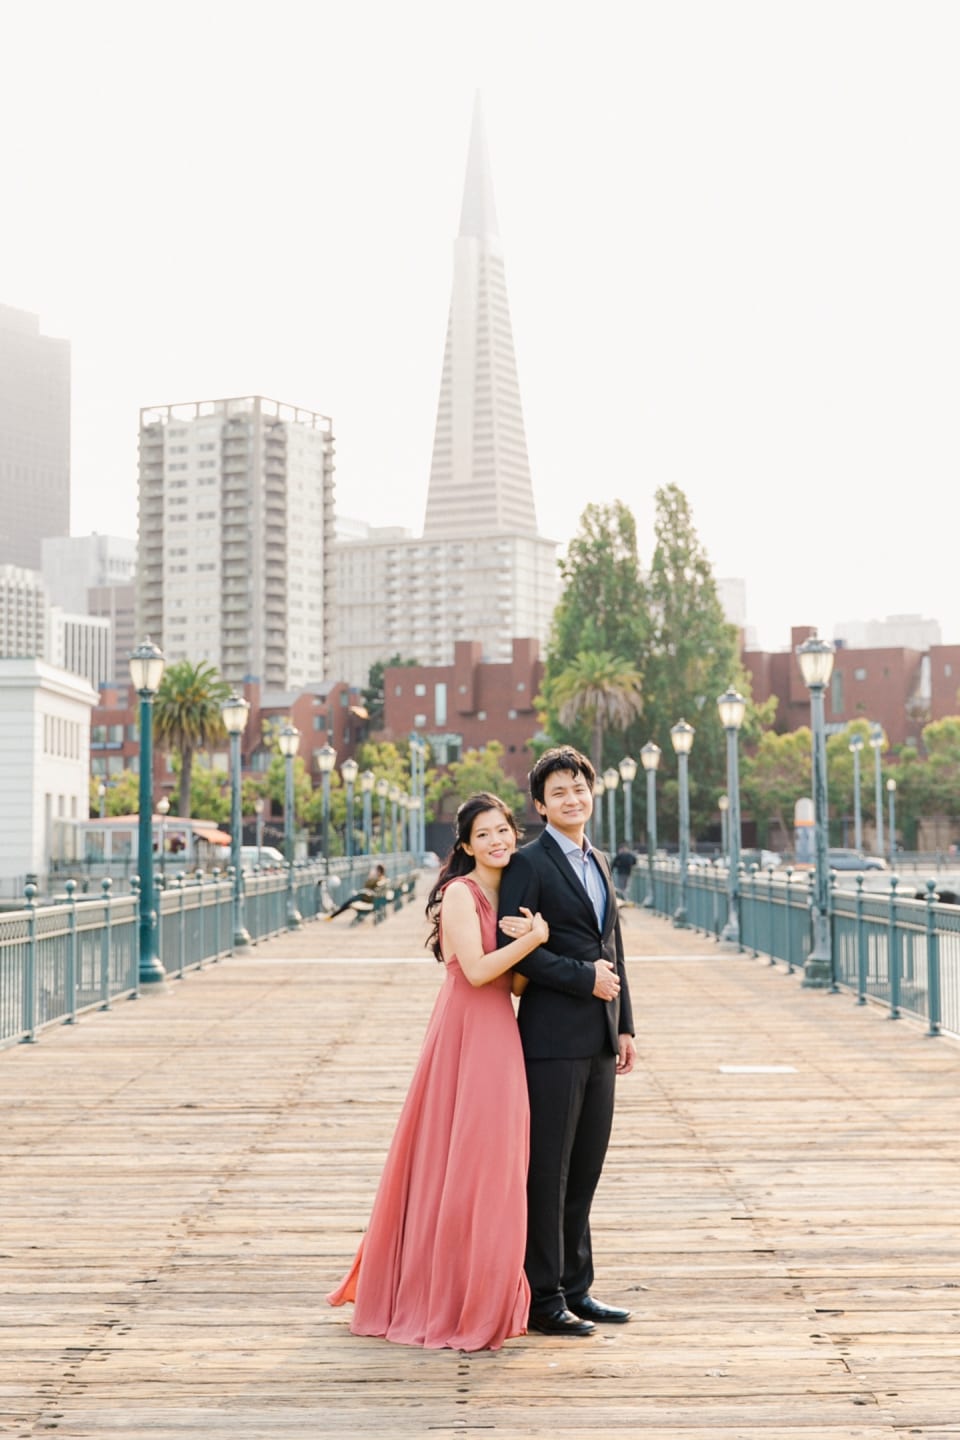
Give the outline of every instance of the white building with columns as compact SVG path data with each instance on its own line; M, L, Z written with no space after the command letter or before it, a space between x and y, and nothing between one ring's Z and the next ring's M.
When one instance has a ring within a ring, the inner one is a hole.
M0 896L21 896L27 875L37 875L43 885L51 852L55 820L89 818L89 760L90 716L98 696L85 680L33 657L0 659Z

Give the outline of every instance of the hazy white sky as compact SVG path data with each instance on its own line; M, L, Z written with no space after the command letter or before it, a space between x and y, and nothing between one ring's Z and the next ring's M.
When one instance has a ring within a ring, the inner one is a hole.
M945 642L960 642L958 355L960 328L960 7L951 0L763 0L428 3L220 0L68 4L33 0L0 20L0 301L40 313L43 328L74 345L74 531L136 532L136 421L140 405L258 392L330 413L337 433L339 510L421 528L473 92L483 93L540 529L566 541L588 499L624 499L638 515L643 561L650 558L653 491L671 480L685 489L717 574L746 579L749 622L771 648L787 643L790 623L814 623L830 636L837 621L914 611L941 620Z

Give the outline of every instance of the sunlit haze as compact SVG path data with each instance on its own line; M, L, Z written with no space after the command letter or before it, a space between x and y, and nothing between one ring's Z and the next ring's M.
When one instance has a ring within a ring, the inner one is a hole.
M954 4L828 3L442 4L200 3L67 5L41 0L5 14L0 302L38 313L45 333L70 338L73 351L73 531L135 534L137 416L140 406L256 392L325 412L335 420L338 511L379 524L422 525L473 93L482 90L540 531L565 542L587 501L623 498L638 516L642 561L650 560L654 490L673 481L686 492L717 575L746 580L748 622L768 648L788 643L790 623L816 623L830 637L837 622L913 612L941 621L944 642L960 643L960 591L955 576L960 219L956 175L960 111L960 11Z

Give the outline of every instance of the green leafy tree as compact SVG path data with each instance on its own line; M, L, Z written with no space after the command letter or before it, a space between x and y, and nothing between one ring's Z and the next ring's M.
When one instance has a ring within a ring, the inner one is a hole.
M106 817L139 814L139 774L130 770L125 770L110 777L106 784L104 800ZM90 777L90 816L98 816L100 804L98 790L101 777Z
M560 564L563 592L552 619L551 636L546 656L542 698L545 711L545 725L552 743L568 742L587 749L591 741L581 722L569 727L560 719L554 684L580 653L601 652L621 657L642 675L643 658L648 632L646 592L641 576L634 515L622 501L616 501L609 505L589 504L580 518L579 529Z
M740 789L743 814L751 814L757 825L759 843L765 846L778 832L792 844L795 801L811 793L812 734L807 727L780 735L771 730L764 731L752 752L743 754L740 763Z
M715 700L732 684L749 698L749 680L740 662L737 630L724 617L709 559L694 527L691 509L681 489L671 484L656 491L655 545L647 586L651 631L644 664L644 730L663 750L662 768L669 773L675 763L669 729L683 717L697 730L689 766L691 823L694 834L716 810L717 795L726 788L726 741ZM665 780L664 795L670 823L676 789Z
M215 668L204 661L195 665L187 659L173 664L165 671L154 704L154 731L158 744L180 757L178 814L186 819L191 813L191 787L194 756L198 750L207 749L225 737L220 705L230 696L230 687L219 676Z
M639 671L621 656L605 651L583 650L562 670L557 673L546 688L561 724L569 732L575 734L582 730L589 735L588 749L597 773L603 769L604 738L611 731L624 736L631 722L642 712L642 680Z
M827 764L827 786L831 841L839 844L844 836L843 821L848 820L847 839L852 846L854 835L855 793L854 780L854 758L849 746L855 735L859 735L864 743L860 753L861 815L865 817L874 811L871 761L874 755L869 745L870 723L862 718L850 723L845 729L827 737L826 742Z
M224 772L212 769L207 765L197 764L192 768L191 781L190 815L215 821L219 825L229 824L231 814L231 797L229 777Z
M434 773L432 779L428 775L427 798L428 814L453 819L457 806L472 794L481 791L489 791L497 795L519 816L524 807L525 797L517 783L504 772L502 765L504 746L500 741L489 741L483 748L467 750L461 760L454 762L442 773Z

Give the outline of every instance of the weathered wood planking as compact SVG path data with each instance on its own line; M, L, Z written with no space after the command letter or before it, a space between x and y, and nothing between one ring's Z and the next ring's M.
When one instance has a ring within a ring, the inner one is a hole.
M841 997L806 992L780 969L718 953L710 943L634 910L626 915L641 1057L637 1074L622 1082L612 1151L594 1214L599 1296L633 1306L635 1321L583 1342L524 1337L493 1356L423 1352L350 1336L348 1310L330 1311L321 1298L348 1262L363 1226L440 975L423 953L420 905L391 916L381 927L318 923L169 987L0 1056L0 1435L167 1440L297 1440L330 1435L542 1437L644 1436L644 1440L960 1440L960 1049ZM730 1065L794 1065L793 1074L722 1073Z

